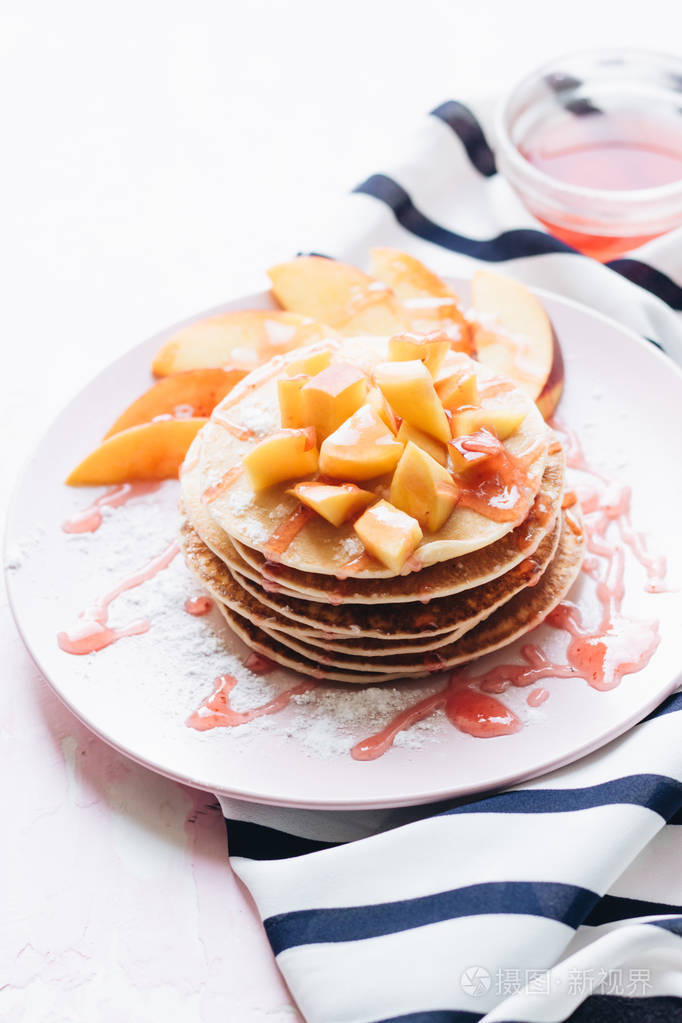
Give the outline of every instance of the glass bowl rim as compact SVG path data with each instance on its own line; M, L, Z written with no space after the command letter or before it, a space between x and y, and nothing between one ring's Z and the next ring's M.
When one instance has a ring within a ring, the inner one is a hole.
M524 157L512 140L507 125L511 105L523 89L549 72L562 62L579 58L616 57L647 58L679 66L682 76L682 57L670 53L634 48L591 48L564 52L536 67L516 82L496 107L493 126L495 143L501 155L515 170L544 191L577 198L597 200L601 203L615 206L625 202L644 204L678 196L682 197L682 174L679 180L652 187L622 190L597 188L566 183L540 170Z

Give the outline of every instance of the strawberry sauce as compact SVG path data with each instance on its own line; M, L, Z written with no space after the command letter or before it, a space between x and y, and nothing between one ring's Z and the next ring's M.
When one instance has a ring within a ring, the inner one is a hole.
M247 440L252 438L256 435L250 428L244 427L234 423L219 412L214 412L211 418L213 422L222 427L235 438L241 440Z
M383 730L356 744L350 753L355 760L373 760L387 752L398 734L442 709L453 726L478 738L512 734L523 726L518 716L491 694L501 695L511 687L533 687L542 679L582 679L594 689L605 692L616 687L625 675L641 671L649 662L660 641L657 621L634 621L621 614L624 594L625 543L647 574L646 592L663 592L666 559L649 553L645 536L633 530L630 520L631 490L626 486L618 487L589 465L575 434L566 431L568 464L603 484L566 494L563 503L570 529L583 529L570 511L579 501L583 514L587 549L593 556L584 560L581 570L593 579L600 610L599 621L592 627L584 624L582 613L575 604L565 600L548 615L546 624L565 634L568 640L564 657L553 662L537 644L525 643L520 650L521 663L498 664L482 674L469 676L465 669L453 673L445 687L398 714ZM541 686L529 691L526 703L537 708L549 698L549 691ZM612 524L617 532L615 543L608 533Z
M513 456L503 446L498 453L487 458L480 469L470 469L464 474L455 474L454 478L459 489L458 505L473 510L486 517L498 522L507 522L522 519L528 512L535 496L530 484L528 469L539 456L542 450L541 446L535 445L522 456Z
M98 600L89 608L80 613L78 625L70 631L58 633L57 640L59 647L66 653L77 655L84 655L98 652L124 637L146 633L152 625L148 619L140 619L121 629L113 629L108 626L109 609L111 604L124 593L139 586L155 577L158 573L166 568L178 554L180 549L177 541L173 541L163 552L137 573L122 582L113 590Z
M316 682L308 681L286 690L264 704L241 712L233 709L230 700L231 694L237 684L237 680L234 676L226 674L220 676L215 680L213 693L204 700L198 709L190 715L186 722L189 727L199 731L209 730L218 727L234 727L248 723L259 717L283 710L294 696L304 693L316 686Z
M140 481L121 484L111 488L83 509L72 516L62 524L62 530L66 533L72 534L77 533L95 532L101 526L103 519L102 508L116 508L124 505L129 501L157 491L161 485L161 481Z
M204 594L195 598L188 598L184 604L184 610L189 614L195 617L200 617L209 613L213 607L213 600Z
M243 470L242 465L236 465L226 472L217 483L207 488L201 495L201 503L207 504L212 502L229 488L239 477Z
M299 533L315 514L313 510L302 504L297 509L275 529L265 547L265 552L268 557L276 557L284 553L289 547Z

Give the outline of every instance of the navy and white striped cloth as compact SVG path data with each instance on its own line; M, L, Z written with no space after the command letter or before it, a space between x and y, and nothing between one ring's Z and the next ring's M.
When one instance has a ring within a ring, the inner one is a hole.
M682 694L677 694L622 738L573 765L510 790L449 805L366 812L315 812L260 807L222 798L232 866L253 895L281 970L307 1023L493 1023L682 1020ZM363 265L373 243L413 252L439 272L469 276L477 266L493 264L521 280L577 299L637 330L682 364L682 229L604 266L573 251L544 232L497 173L484 113L450 100L427 116L405 159L388 171L374 174L344 200L340 213L305 249Z

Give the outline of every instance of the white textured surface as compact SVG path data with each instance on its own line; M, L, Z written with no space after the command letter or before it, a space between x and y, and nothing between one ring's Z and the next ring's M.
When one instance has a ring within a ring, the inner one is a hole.
M664 49L678 36L669 0L653 0L645 7L576 0L561 16L561 33L540 0L493 0L485 5L442 0L317 3L307 0L119 3L112 6L13 0L0 13L0 85L3 98L2 215L2 373L0 403L3 461L0 491L3 506L17 470L58 409L110 359L165 324L237 294L262 287L264 266L297 250L340 194L370 172L387 166L402 126L447 97L502 88L532 65L564 48L625 44ZM6 835L0 854L0 874L8 894L0 944L0 1018L12 1021L186 1021L294 1019L259 925L225 865L223 823L211 800L137 768L89 735L45 687L16 636L4 600L0 608L3 684L0 688L0 755L7 768L0 779Z

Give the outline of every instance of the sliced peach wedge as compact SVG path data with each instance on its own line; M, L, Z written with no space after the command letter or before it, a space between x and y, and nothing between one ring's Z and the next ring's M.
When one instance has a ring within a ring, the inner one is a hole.
M371 249L370 271L377 279L392 289L401 305L403 317L409 322L409 329L417 333L428 333L436 329L444 330L448 336L452 347L469 353L471 349L470 327L461 310L458 298L449 285L414 256L395 249L383 247Z
M196 434L207 422L207 418L188 418L161 420L133 426L111 436L85 458L67 477L66 482L70 486L109 485L140 480L159 480L178 477L179 469Z
M388 344L389 361L405 361L418 360L423 361L430 373L435 377L444 361L450 348L450 341L444 333L439 331L423 335L417 335L409 333L398 334L391 337Z
M288 262L271 267L268 272L272 285L273 294L285 309L325 322L344 335L379 334L394 334L406 326L399 303L390 288L353 266L338 261L317 256L300 256Z
M449 472L426 452L426 451L409 441L393 475L390 492L390 500L392 504L417 520L422 528L434 532L438 530L450 516L459 496L459 489Z
M330 327L314 321L308 316L282 310L235 310L202 319L183 328L164 343L153 360L152 369L156 376L165 376L189 369L232 367L250 371L273 356L336 335Z
M475 316L482 320L474 326L474 339L479 361L497 372L514 380L535 402L544 394L540 409L546 417L553 412L561 394L564 372L560 347L548 316L540 301L522 283L486 270L476 271L472 284L472 303Z
M445 443L450 439L451 433L447 417L435 389L432 377L424 363L418 360L400 362L385 362L376 366L374 372L375 381L396 414L412 425Z
M374 557L395 573L400 572L407 560L417 547L423 535L418 521L385 500L380 500L365 511L354 524L354 529L368 553Z
M105 435L105 439L123 430L143 423L150 422L161 416L165 418L204 418L209 416L214 408L246 374L245 370L231 369L200 369L182 372L161 379L131 404L118 418Z
M311 427L299 429L284 429L266 438L251 449L244 457L242 463L254 491L258 492L281 482L314 474L318 467L318 453L315 429Z
M321 473L334 479L353 481L363 481L389 473L394 469L403 451L403 447L370 404L365 404L321 443L319 467Z
M376 496L371 492L363 490L351 483L337 484L328 484L317 481L306 481L297 484L287 492L298 499L301 503L312 509L333 525L338 527L352 518L376 501Z
M302 386L301 394L303 422L316 428L318 437L322 441L332 433L365 403L368 383L365 373L357 366L350 363L336 362L327 367Z

